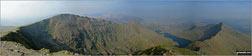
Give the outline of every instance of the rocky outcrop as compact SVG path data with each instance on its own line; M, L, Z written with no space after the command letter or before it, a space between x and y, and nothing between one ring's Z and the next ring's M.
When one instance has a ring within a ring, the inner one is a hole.
M24 26L20 27L18 31L9 33L5 36L1 37L2 41L12 41L20 43L24 45L25 47L37 50L44 48L51 50L53 52L64 50L70 51L75 53L86 54L131 54L139 50L143 50L150 47L150 46L157 45L161 45L174 46L178 44L174 42L171 39L162 37L162 36L150 30L148 30L142 27L135 21L131 21L128 23L123 23L119 24L108 21L101 19L92 18L86 17L70 14L62 14L55 16L26 26Z

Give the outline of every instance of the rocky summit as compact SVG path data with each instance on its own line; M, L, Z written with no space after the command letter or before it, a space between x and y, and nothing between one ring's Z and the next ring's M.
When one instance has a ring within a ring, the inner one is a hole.
M155 32L144 28L134 20L126 23L120 23L120 24L109 21L108 21L101 19L92 18L86 17L70 14L60 14L44 20L25 26L19 27L17 31L15 32L11 32L1 38L1 41L12 41L20 43L26 47L26 48L38 50L45 48L50 50L53 52L64 50L82 54L134 54L134 52L152 47L156 45L175 46L177 45L177 43L168 38L164 38L164 37L156 33Z

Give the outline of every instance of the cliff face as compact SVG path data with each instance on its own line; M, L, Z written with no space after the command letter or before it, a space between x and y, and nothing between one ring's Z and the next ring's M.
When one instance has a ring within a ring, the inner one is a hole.
M35 49L39 49L44 48L49 49L53 51L67 50L70 51L83 54L129 54L139 50L143 50L150 47L154 45L162 45L173 46L178 44L174 42L171 39L162 37L154 32L146 29L142 27L136 21L132 21L127 23L123 23L119 24L108 21L107 21L100 19L85 17L80 16L71 14L62 14L55 16L33 24L21 27L15 32L10 33L0 39L3 41L14 41L22 44L29 48Z
M193 50L198 51L205 54L212 54L217 55L222 54L227 55L234 54L235 51L248 51L252 49L250 49L251 47L251 42L250 42L251 40L249 36L242 33L238 31L232 29L226 25L222 23L216 25L219 25L219 29L216 33L216 34L213 35L209 38L204 39L206 40L196 41L196 42L191 44L188 48Z

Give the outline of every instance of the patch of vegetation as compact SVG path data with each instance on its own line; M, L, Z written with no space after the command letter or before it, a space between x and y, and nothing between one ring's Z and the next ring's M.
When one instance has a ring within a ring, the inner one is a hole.
M167 49L160 47L162 46L156 46L158 47L154 47L141 51L138 53L136 54L145 55L162 55L168 52L170 50L165 50Z
M43 48L39 50L39 52L50 53L51 53L50 49L47 49Z
M192 51L188 49L183 48L179 48L173 47L172 49L176 50L174 51L180 53L182 55L199 55L201 54L195 51Z
M180 48L169 46L157 46L144 50L136 52L135 55L200 55L200 53L192 51L188 49Z
M62 50L62 51L55 52L52 54L65 54L70 55L74 55L74 53L72 52L70 52L66 50Z

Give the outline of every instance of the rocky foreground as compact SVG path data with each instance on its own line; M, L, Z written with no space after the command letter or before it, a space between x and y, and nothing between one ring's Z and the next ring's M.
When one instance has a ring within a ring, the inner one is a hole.
M30 55L35 56L33 55L37 56L35 55L40 56L45 56L43 55L50 56L60 56L64 55L62 56L69 55L82 56L84 56L76 53L72 53L67 51L62 51L51 53L50 54L50 50L46 49L37 50L29 49L26 48L22 45L18 43L9 41L0 41L1 44L0 47L1 52L0 53L1 56L28 56Z
M63 56L61 55L66 56L70 56L74 55L77 56L81 56L83 55L79 55L79 54L66 51L52 52L50 50L46 49L42 48L44 49L38 50L28 49L21 44L16 42L8 41L0 41L0 56ZM0 37L1 37L9 33L10 32L15 32L17 27L10 27L8 26L4 27L2 26L0 30L1 30L0 33Z

